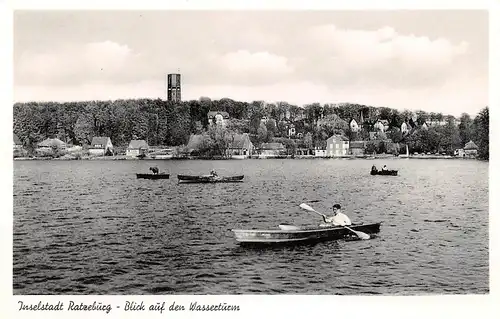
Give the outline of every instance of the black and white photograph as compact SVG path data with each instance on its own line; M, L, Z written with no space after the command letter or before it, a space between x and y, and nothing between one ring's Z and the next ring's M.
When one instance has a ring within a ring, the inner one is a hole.
M13 10L13 54L12 133L12 295L67 295L271 295L382 296L490 295L489 110L490 12L486 9L339 10L221 10L120 10L118 6L112 10ZM219 306L229 311L238 306L226 303Z

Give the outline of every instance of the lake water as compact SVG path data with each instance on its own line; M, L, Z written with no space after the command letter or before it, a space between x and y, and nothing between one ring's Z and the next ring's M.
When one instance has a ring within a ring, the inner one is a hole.
M488 199L488 163L468 160L427 160L405 159L372 160L335 160L331 159L291 160L195 161L14 161L13 294L326 294L363 295L489 294ZM239 247L230 230L236 228L275 228L281 223L312 226L321 222L317 215L301 210L298 205L304 201L320 212L330 212L333 203L340 203L353 222L383 222L380 233L366 241L334 241L308 245L263 249ZM213 167L222 175L245 174L244 182L228 184L178 184L176 174L207 174ZM135 173L146 172L153 164L172 175L170 180L136 180ZM399 170L399 177L369 176L371 164Z

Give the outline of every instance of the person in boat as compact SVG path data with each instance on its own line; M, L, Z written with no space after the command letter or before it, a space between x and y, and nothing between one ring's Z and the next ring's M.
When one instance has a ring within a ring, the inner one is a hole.
M372 172L378 172L378 170L374 164L371 169Z
M218 176L217 172L213 169L210 171L210 175L213 177L218 177Z
M154 174L156 175L159 174L159 170L158 167L150 167L149 170L151 170L153 173Z
M384 165L382 169L382 171L387 171L388 170L386 165Z
M332 208L333 212L333 215L329 217L324 216L323 218L325 223L320 225L321 226L325 227L332 226L341 226L352 225L351 221L348 216L342 213L340 204L334 204Z

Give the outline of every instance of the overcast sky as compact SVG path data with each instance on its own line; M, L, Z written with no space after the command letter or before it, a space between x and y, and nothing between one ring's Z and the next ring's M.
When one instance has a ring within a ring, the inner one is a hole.
M488 104L488 13L484 11L406 11L196 11L56 11L17 11L14 16L14 101L59 101L156 97L165 98L165 74L179 71L182 75L182 96L184 100L207 96L213 99L227 97L241 101L264 100L271 102L284 101L301 105L314 102L329 103L350 102L401 109L423 110L456 115L466 112L472 115Z

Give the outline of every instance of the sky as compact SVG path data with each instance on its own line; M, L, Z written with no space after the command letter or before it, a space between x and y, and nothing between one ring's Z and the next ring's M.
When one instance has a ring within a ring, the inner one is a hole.
M182 100L198 99L202 96L218 99L226 97L242 101L264 100L268 102L285 101L296 104L349 102L377 106L459 115L464 112L474 115L488 104L488 12L478 10L322 11L15 11L14 16L14 98L15 102L36 101L70 101L139 98L165 98L166 74L180 72L182 76Z

